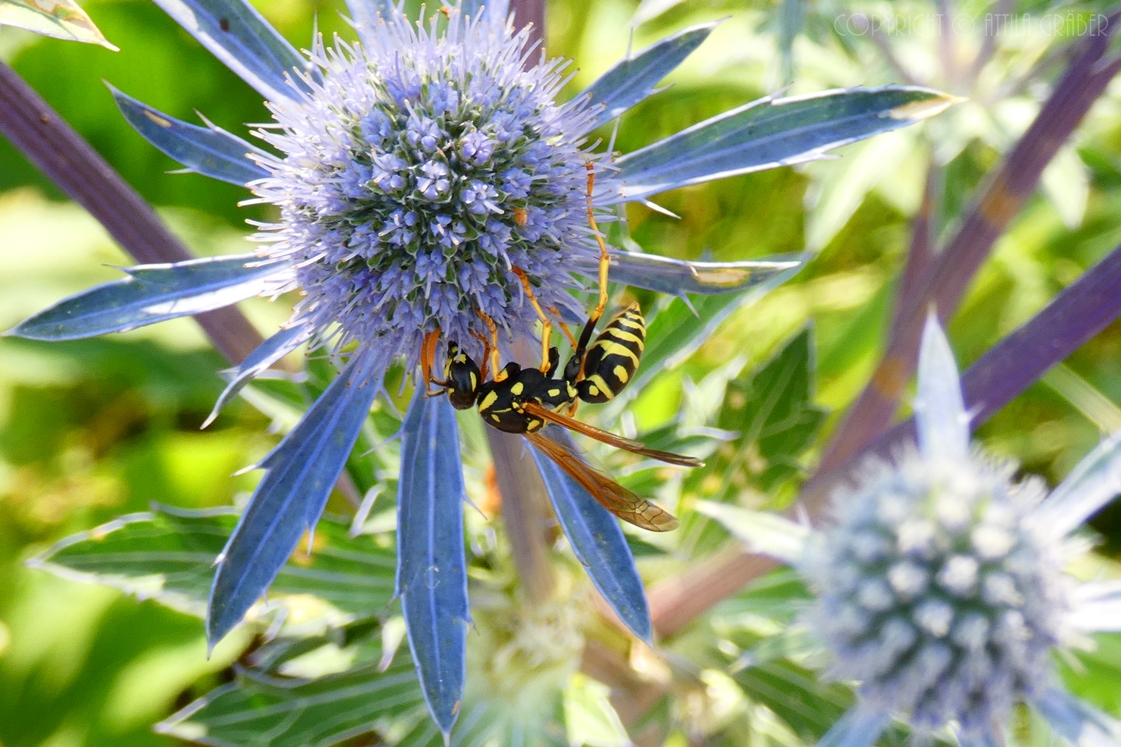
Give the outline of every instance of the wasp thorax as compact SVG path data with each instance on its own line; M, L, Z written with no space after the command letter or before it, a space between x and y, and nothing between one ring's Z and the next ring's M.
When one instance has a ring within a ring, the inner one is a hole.
M897 465L869 465L856 488L836 497L837 523L811 555L807 574L819 598L812 622L835 656L834 675L861 681L861 694L876 707L909 713L912 725L933 730L955 720L966 730L987 728L993 718L1004 717L1015 702L1050 684L1052 647L1060 643L1069 602L1057 552L1038 535L1026 517L1044 494L1036 483L1014 484L1009 470L972 457L964 464L931 464L910 453Z
M451 404L457 409L468 409L474 407L481 382L481 373L479 365L461 349L455 341L448 343L445 368L444 384Z

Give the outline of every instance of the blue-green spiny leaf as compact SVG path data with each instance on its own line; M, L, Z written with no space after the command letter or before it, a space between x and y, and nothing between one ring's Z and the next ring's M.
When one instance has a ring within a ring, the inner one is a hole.
M884 132L903 127L938 114L957 101L951 96L925 88L888 86L874 89L853 88L784 99L766 98L716 116L640 150L618 158L624 200L638 200L674 188L745 173L815 160L831 149Z
M69 297L22 322L5 334L32 339L54 341L78 339L127 330L171 319L224 307L266 291L287 268L285 264L262 262L255 254L195 259L171 264L142 265L124 269L129 277L101 285Z
M240 185L268 176L268 172L254 161L251 156L265 157L267 153L207 121L207 127L200 127L175 119L132 98L110 86L110 90L122 114L132 127L156 148L192 171L229 183Z
M401 596L410 646L431 714L445 735L450 733L461 707L466 670L466 633L469 618L463 520L464 487L455 412L446 397L427 397L419 387L403 423L401 469L398 487L398 558L397 593Z

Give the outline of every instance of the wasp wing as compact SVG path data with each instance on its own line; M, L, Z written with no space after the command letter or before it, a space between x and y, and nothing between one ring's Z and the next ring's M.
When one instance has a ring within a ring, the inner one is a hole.
M689 467L701 467L705 464L696 458L648 448L640 442L622 437L587 424L561 413L555 412L536 402L526 402L522 404L524 412L540 419L572 430L617 448L675 465Z
M591 467L581 457L564 446L546 437L539 432L524 434L538 449L551 459L610 512L621 519L641 528L657 532L674 530L679 523L676 518L664 510L641 498Z

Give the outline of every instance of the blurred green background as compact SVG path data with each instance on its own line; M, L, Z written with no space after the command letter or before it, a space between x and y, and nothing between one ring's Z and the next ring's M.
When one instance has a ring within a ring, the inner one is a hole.
M222 648L207 662L201 621L110 591L24 568L24 560L63 537L159 502L182 507L225 505L252 488L258 474L230 476L274 445L266 418L239 400L206 432L198 431L221 387L215 372L224 366L192 321L182 320L109 338L52 345L0 338L0 742L4 747L168 744L149 726L220 682L235 651ZM658 378L632 410L649 427L674 416L682 393L737 355L758 363L811 319L815 328L818 403L835 415L859 392L883 348L886 324L932 150L941 164L945 196L937 231L947 233L967 196L1031 120L1057 71L1039 62L1071 40L1028 31L1004 38L984 71L948 79L937 69L937 40L918 33L890 37L896 58L921 81L972 99L931 123L843 149L838 160L751 175L672 192L659 199L679 220L636 206L629 213L632 237L648 251L686 258L741 259L807 248L820 254L793 282L735 315L676 373ZM257 95L150 3L139 0L90 0L84 7L119 52L36 37L12 28L0 29L0 55L93 144L199 255L245 252L246 219L267 218L261 207L238 207L248 192L195 175L167 175L176 166L132 131L118 114L103 80L173 116L193 121L195 109L236 134L268 116ZM837 34L831 20L853 10L845 4L716 0L681 3L636 29L635 49L689 24L726 18L711 40L670 77L673 87L626 116L615 147L624 152L780 88L793 69L792 93L903 81L869 36ZM964 368L1121 241L1121 92L1114 84L1045 175L1043 187L1000 241L948 331ZM120 275L112 266L131 263L91 218L64 197L4 140L0 139L0 329L71 293ZM1055 482L1108 431L1121 428L1121 337L1115 324L979 429L990 449ZM577 92L627 51L636 0L550 0L547 49L579 61L570 91ZM307 46L314 28L349 36L340 1L279 0L254 3L296 46ZM254 302L244 310L265 331L286 317L284 303ZM890 13L931 13L934 5L898 3L860 6ZM797 27L788 18L809 8L809 16L786 56L783 42ZM1108 512L1097 520L1112 553L1118 537ZM985 3L963 3L960 12L983 16ZM979 35L961 39L966 53L982 44ZM1108 690L1097 702L1120 705Z

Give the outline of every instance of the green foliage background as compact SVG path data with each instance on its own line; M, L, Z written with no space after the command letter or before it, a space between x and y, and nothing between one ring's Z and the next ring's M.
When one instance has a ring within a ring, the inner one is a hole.
M207 661L201 621L108 589L75 583L24 567L23 560L56 540L157 502L189 508L226 505L252 488L258 473L230 477L276 443L265 417L239 399L206 433L198 430L220 389L221 361L189 319L109 338L52 345L0 338L0 742L4 747L169 744L175 740L151 732L150 725L230 677L227 667L245 639L227 641ZM918 131L902 131L842 150L839 160L751 175L675 191L659 199L680 221L635 206L630 213L632 238L648 251L690 259L736 260L808 248L821 253L799 276L758 303L739 310L676 372L656 378L630 410L643 427L654 428L676 417L683 395L703 411L706 392L736 373L745 360L751 371L813 321L813 402L798 416L830 425L862 387L881 352L891 300L925 177L922 164L930 142L945 153L948 202L938 228L949 231L962 201L1034 115L1041 92L1029 88L1023 96L974 100ZM0 31L0 54L152 203L194 251L203 255L244 251L245 220L267 218L261 207L238 207L246 191L195 175L166 175L175 165L128 128L101 80L174 116L192 121L195 109L233 133L267 118L258 96L194 42L155 6L142 0L90 0L85 9L120 52L35 37L11 28ZM1121 240L1121 92L1116 87L1099 102L979 275L949 331L963 367L1023 322ZM686 2L637 30L635 49L692 23L728 17L709 42L670 77L674 86L625 117L616 147L624 152L777 89L783 80L777 20L792 2ZM97 224L64 197L8 144L0 139L0 327L6 328L65 295L119 275L111 266L131 264ZM1115 324L979 429L981 441L1055 483L1105 432L1121 428L1121 329ZM548 7L548 51L579 60L571 90L576 92L626 52L634 0L553 0ZM866 39L852 39L849 51L811 22L794 47L795 93L900 81ZM313 30L346 33L340 1L279 0L255 4L297 46L306 46ZM1107 647L1076 687L1105 708L1121 711ZM751 406L752 379L746 375L734 381L721 428L761 417ZM792 498L793 462L760 478L773 492L739 501L773 508ZM995 62L1008 80L1039 56L1028 39L1011 41ZM929 65L929 39L899 38L891 41L917 70ZM247 303L246 312L265 330L286 317L283 304ZM728 487L701 476L688 490L710 499ZM1111 552L1121 538L1108 511L1097 522ZM775 672L761 667L740 676L764 680ZM699 536L723 531L708 523L688 530ZM737 451L713 475L736 468ZM832 17L828 7L814 6L818 18ZM961 5L982 14L984 4ZM797 428L782 436L799 442ZM722 612L735 616L735 599Z

